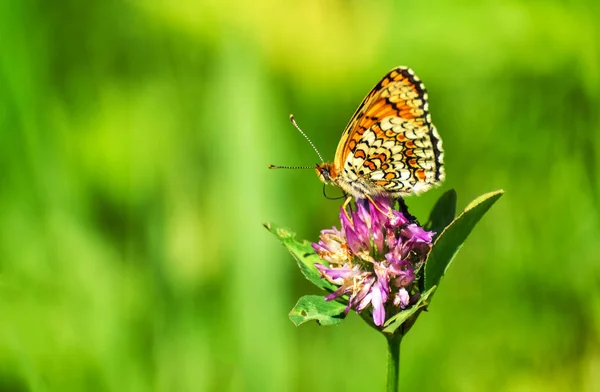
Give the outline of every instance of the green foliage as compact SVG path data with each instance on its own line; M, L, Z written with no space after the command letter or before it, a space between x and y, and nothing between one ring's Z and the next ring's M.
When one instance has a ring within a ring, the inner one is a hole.
M413 306L405 310L404 310L387 320L383 327L382 332L389 335L393 335L397 333L399 328L404 327L400 332L402 334L406 334L408 330L416 320L416 319L421 311L426 309L429 303L429 299L437 287L431 287L428 291L424 292L418 302ZM405 323L410 324L410 326L405 326Z
M280 240L296 260L299 267L303 275L312 283L316 286L325 290L334 291L337 287L326 280L321 278L320 274L313 264L318 262L327 266L327 262L320 259L316 254L308 241L298 242L295 238L296 234L287 229L276 226L270 223L263 225ZM292 310L289 315L291 321L297 326L309 321L313 320L322 325L334 325L340 323L345 316L344 311L346 306L336 301L325 301L324 296L307 295L300 298Z
M434 239L438 237L445 228L455 219L456 212L457 195L455 189L450 189L443 194L438 200L431 211L428 222L424 225L424 229L428 231L432 231L436 233Z
M297 326L309 321L315 321L320 325L335 325L340 323L345 316L344 310L346 305L336 301L325 301L324 296L312 295L307 295L300 298L292 310L289 315L290 320Z
M461 214L446 227L442 231L435 241L426 262L425 273L425 290L430 290L435 286L439 286L440 281L452 261L460 249L475 226L483 216L502 195L504 191L500 190L482 195L471 202ZM435 208L431 215L437 214L445 216L442 211ZM433 222L438 221L434 217Z
M327 266L327 262L320 259L316 254L312 247L310 242L306 241L300 242L295 239L296 234L285 228L279 227L270 223L263 225L279 239L292 255L296 261L302 273L308 280L319 288L331 291L335 290L336 286L321 278L320 274L313 264L318 262Z

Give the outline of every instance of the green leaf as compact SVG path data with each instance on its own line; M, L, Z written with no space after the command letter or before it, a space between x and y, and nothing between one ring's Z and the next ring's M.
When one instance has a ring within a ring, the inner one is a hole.
M335 291L338 287L322 278L314 263L320 263L326 265L327 263L319 258L312 247L310 242L306 241L300 242L295 239L296 234L285 228L279 227L269 223L263 225L280 240L296 260L299 267L302 273L307 279L318 287L325 290L331 291Z
M425 273L425 290L429 290L433 287L438 285L453 259L462 246L474 227L481 218L502 195L505 191L499 190L497 191L488 193L478 197L468 205L461 215L460 215L449 225L442 232L435 241L426 262Z
M292 310L289 315L290 320L297 326L309 321L315 321L321 325L334 325L340 323L346 316L344 312L346 305L340 303L336 301L326 301L323 296L307 295L300 298Z
M414 306L399 313L387 320L382 331L383 333L388 334L394 334L397 330L400 327L410 318L414 315L416 316L418 312L427 307L429 303L429 299L431 295L435 290L437 286L431 288L422 295L418 302ZM411 323L414 323L415 319L413 319Z
M446 227L454 220L456 213L457 195L455 189L450 189L439 198L432 210L428 221L424 226L424 230L436 232L436 239Z

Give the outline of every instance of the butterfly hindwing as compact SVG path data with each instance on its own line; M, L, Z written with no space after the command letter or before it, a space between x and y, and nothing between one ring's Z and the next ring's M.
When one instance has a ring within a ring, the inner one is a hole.
M403 67L398 67L389 72L371 91L363 101L348 124L336 152L335 166L347 177L348 182L359 180L364 183L372 194L389 194L396 196L423 192L444 179L443 162L443 152L440 138L431 122L428 111L427 94L423 85L410 69Z

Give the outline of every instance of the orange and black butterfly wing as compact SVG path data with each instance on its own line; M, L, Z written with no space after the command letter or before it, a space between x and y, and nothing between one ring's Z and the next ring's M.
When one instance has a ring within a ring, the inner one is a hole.
M360 182L363 193L371 195L388 194L395 197L413 193L421 193L444 180L443 152L440 138L430 118L425 88L413 71L405 67L397 67L390 71L371 91L363 101L347 125L337 149L334 163L338 172L350 183Z

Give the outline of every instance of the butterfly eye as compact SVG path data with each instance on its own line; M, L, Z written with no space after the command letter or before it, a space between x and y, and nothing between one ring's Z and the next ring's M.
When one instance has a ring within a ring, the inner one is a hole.
M318 164L316 168L319 178L322 182L327 184L331 182L330 167L326 163L324 164Z

